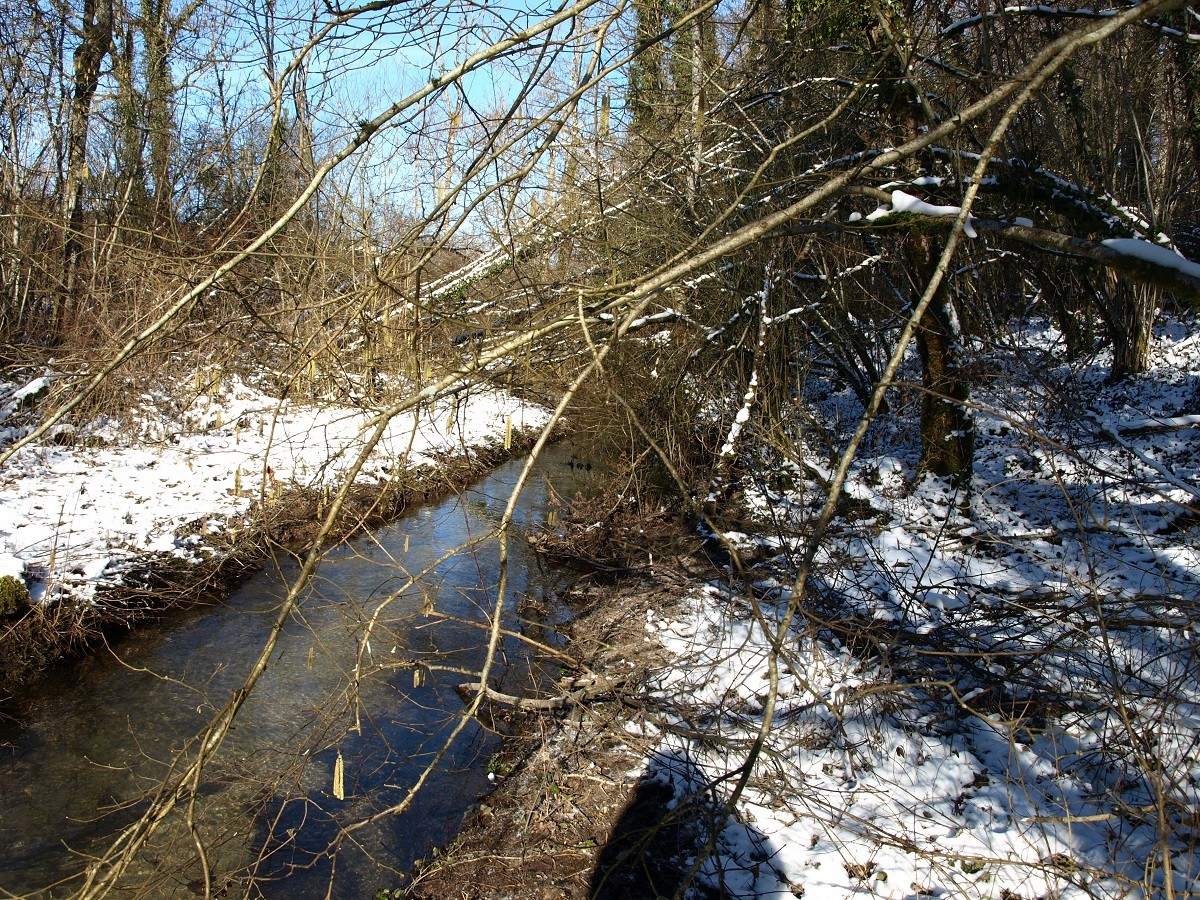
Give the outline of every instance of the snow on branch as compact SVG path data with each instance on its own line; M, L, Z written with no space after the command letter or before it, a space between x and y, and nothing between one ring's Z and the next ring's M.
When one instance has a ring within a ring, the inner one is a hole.
M1116 15L1117 10L1069 9L1041 4L1035 5L1014 5L1006 6L1001 13L983 13L959 19L942 29L940 36L951 36L969 28L980 24L989 19L1018 15L1042 18L1077 19L1086 19L1107 18Z
M1121 254L1139 259L1164 268L1174 269L1195 279L1200 283L1200 265L1189 260L1170 248L1132 237L1102 240L1102 245Z
M724 442L719 452L719 461L721 469L728 464L728 459L732 456L738 439L745 425L749 421L752 409L757 400L759 379L759 357L765 345L765 334L770 320L767 314L767 304L772 285L772 275L768 272L762 290L758 293L759 309L759 326L755 351L755 361L747 388L743 398L743 403L730 426ZM714 475L714 482L718 476Z
M1177 293L1200 299L1200 265L1165 247L1135 238L1112 239L1096 242L1048 230L1011 223L983 220L976 220L976 227L980 231L993 233L999 237L1042 249L1061 252L1091 260L1137 281L1152 284Z
M981 24L988 19L997 19L1003 16L1020 16L1049 19L1101 19L1115 17L1121 9L1099 10L1090 8L1072 9L1041 4L1008 5L999 13L984 13L958 19L945 27L940 33L940 37L949 37ZM1139 23L1148 28L1158 31L1165 36L1190 43L1200 43L1200 34L1185 32L1157 22L1147 20Z
M891 209L880 207L865 217L866 221L873 222L904 214L937 218L957 218L962 211L960 206L950 205L936 205L928 203L904 191L896 189L891 194ZM969 216L964 226L964 232L969 239L978 236Z
M646 327L650 325L664 323L678 320L686 318L680 311L669 308L659 312L644 316L639 317L631 321L626 328L626 333Z
M1090 226L1104 228L1114 237L1126 235L1129 231L1158 243L1169 242L1168 237L1160 232L1155 233L1152 225L1138 209L1128 206L1106 193L1096 192L1043 167L1032 168L1019 160L994 157L989 161L989 168L1000 174L984 184L993 192L1011 193L1013 186L1024 196L1035 190L1058 211L1071 217L1087 216ZM933 153L949 160L956 159L978 161L980 154L935 146ZM940 178L934 179L927 176L910 182L893 182L883 187L924 186L934 180L940 185L951 179Z
M968 220L968 236L989 235L1006 242L1095 262L1139 282L1152 284L1182 296L1200 299L1200 264L1185 257L1169 246L1137 238L1123 237L1095 241L1035 226L1030 218L1018 217L1010 221L972 217ZM882 206L866 216L854 212L846 222L800 222L782 230L785 234L835 233L842 230L867 231L882 227L891 230L921 228L947 228L962 209L958 206L932 204L896 189L890 197L880 189L859 187L849 192L891 201L891 207ZM1170 239L1161 234L1160 239L1166 242Z
M1140 282L1152 284L1182 295L1200 299L1200 263L1193 262L1170 248L1135 238L1117 238L1097 242L1034 226L1024 218L1013 222L972 217L969 224L976 234L985 234L1045 251L1061 253L1095 262ZM877 216L878 211L859 221L894 226L906 224L894 221L900 211L937 221L956 214L957 207L940 207L918 201L904 203L902 209L887 210Z

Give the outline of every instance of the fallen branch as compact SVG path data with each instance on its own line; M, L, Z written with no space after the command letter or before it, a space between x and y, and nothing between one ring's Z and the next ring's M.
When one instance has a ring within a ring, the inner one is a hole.
M1097 426L1099 432L1109 438L1135 457L1142 463L1157 474L1167 483L1179 489L1200 503L1200 489L1178 477L1161 463L1153 459L1123 438L1118 429L1100 420L1094 415L1090 417ZM1195 507L1176 498L1169 498L1190 511L1196 511Z
M1148 241L1121 239L1109 243L1085 239L1069 234L1015 222L970 216L969 223L975 234L990 236L999 242L1093 262L1119 273L1136 282L1151 284L1185 297L1200 298L1200 276L1197 264ZM875 219L861 218L849 223L815 222L793 225L781 230L781 234L832 234L844 231L867 233L883 230L951 231L956 220L948 214L940 216L900 211L883 214ZM861 187L851 192L881 199L885 192ZM954 210L958 207L947 206L936 209ZM1162 252L1152 257L1148 254L1157 250Z
M559 684L567 690L559 696L546 698L525 698L501 692L489 687L483 687L483 695L485 699L526 711L551 711L563 709L570 705L579 705L613 692L625 683L623 680L613 681L594 676L589 676L578 679L566 679ZM475 696L480 687L478 683L462 683L455 686L455 690L464 702L470 702Z

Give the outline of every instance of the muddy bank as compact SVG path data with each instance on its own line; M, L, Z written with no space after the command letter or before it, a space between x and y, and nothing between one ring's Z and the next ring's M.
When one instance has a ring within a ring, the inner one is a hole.
M146 555L137 566L123 573L120 584L102 588L89 604L65 601L27 606L16 615L0 617L0 715L20 704L20 694L63 663L87 654L109 634L199 603L217 603L273 555L299 556L311 548L328 508L330 493L288 484L280 487L276 496L253 507L250 527L203 535L203 545L211 551L203 562L190 562L168 554ZM514 436L511 447L472 448L468 455L445 454L435 466L424 466L397 473L389 482L354 485L327 543L331 545L358 532L393 521L410 505L431 501L461 488L507 459L529 451L533 435ZM196 522L199 535L203 522Z
M695 554L670 555L692 539L679 532L673 549L656 542L652 564L648 552L640 568L627 567L616 583L582 582L569 598L576 614L569 628L567 651L577 662L578 674L564 681L564 686L600 685L579 690L562 710L516 712L510 704L492 703L492 710L508 733L503 749L490 766L499 786L468 815L456 840L414 870L412 883L393 895L414 900L530 898L671 897L684 875L671 861L696 855L701 829L695 827L704 810L666 807L674 793L645 774L654 746L628 727L631 722L664 725L642 700L651 674L669 661L647 626L647 614L671 608L683 594L714 573L710 565Z

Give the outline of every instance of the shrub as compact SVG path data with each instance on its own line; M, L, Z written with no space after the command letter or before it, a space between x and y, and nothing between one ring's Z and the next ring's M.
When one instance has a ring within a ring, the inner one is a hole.
M0 616L16 614L29 603L29 592L22 580L12 575L0 576Z

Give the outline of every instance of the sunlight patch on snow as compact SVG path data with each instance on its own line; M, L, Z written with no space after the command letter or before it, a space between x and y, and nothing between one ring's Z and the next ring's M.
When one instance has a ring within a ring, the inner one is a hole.
M984 725L959 734L944 733L905 687L874 690L885 683L880 672L827 642L805 634L794 639L791 671L781 673L780 703L763 758L733 820L717 836L718 853L700 870L704 882L723 885L735 896L789 896L801 886L805 897L842 897L866 891L880 897L1011 891L1026 896L1043 896L1052 889L1083 897L1049 861L1058 856L1103 864L1102 844L1051 822L1068 803L1083 809L1086 784L1066 796L1036 784L1045 765L1035 749L1020 750L1014 762L1023 783L1006 784L1008 745ZM651 776L670 782L681 801L739 765L759 725L767 682L768 639L759 626L728 614L736 598L711 589L695 595L659 635L678 663L654 685L657 702L674 712L675 727L651 758ZM708 738L705 724L722 739Z
M194 563L218 553L213 536L245 527L254 504L274 501L286 485L329 490L340 484L370 432L372 416L370 409L280 401L227 374L218 388L200 394L180 412L165 393L144 395L135 404L133 428L106 420L78 430L75 446L38 445L24 448L1 473L5 489L0 499L0 557L20 562L35 599L48 602L66 594L88 602L100 586L118 584L124 574L148 554L165 554ZM447 456L468 456L478 448L500 446L511 416L513 429L535 428L547 422L548 412L493 389L479 387L394 418L357 479L369 483L384 483L401 469L430 465Z

